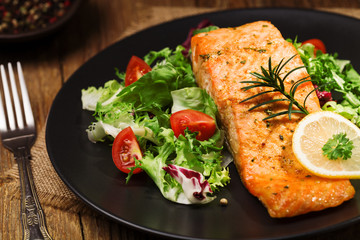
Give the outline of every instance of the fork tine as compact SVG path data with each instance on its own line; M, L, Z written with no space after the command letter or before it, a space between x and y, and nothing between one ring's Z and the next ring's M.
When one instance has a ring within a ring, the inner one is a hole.
M7 130L7 126L5 113L2 97L1 91L0 93L0 131L2 132ZM0 69L2 66L1 64Z
M15 80L14 72L11 63L8 63L8 67L10 80L10 85L11 87L14 104L16 116L16 120L18 124L18 126L21 130L24 126L23 116L22 114L19 97Z
M9 127L11 130L15 130L16 127L15 124L14 112L13 111L10 93L9 89L8 82L4 66L2 64L0 67L1 68L1 72L3 88L4 95L6 108L7 115L9 126Z
M22 96L24 109L26 124L29 126L34 126L35 124L34 118L32 110L28 93L25 81L23 74L23 71L20 62L17 62L17 69L19 78L20 88Z

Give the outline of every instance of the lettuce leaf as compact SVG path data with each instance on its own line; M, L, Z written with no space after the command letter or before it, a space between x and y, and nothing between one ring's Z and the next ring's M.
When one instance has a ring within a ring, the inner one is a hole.
M182 72L181 72L173 65L170 63L166 63L162 65L155 68L151 71L146 74L137 81L130 85L126 87L119 93L118 97L121 98L121 101L126 103L133 104L138 111L145 109L148 110L152 108L150 106L157 105L163 108L169 107L172 102L171 91L176 90L180 88L194 86L196 81Z
M125 88L117 95L122 101L130 104L134 104L136 111L149 111L156 115L161 114L158 110L170 108L172 101L171 91L187 87L192 87L196 86L195 79L191 67L190 61L181 54L183 47L178 46L175 51L171 51L167 48L166 48L158 52L151 51L148 55L145 56L146 61L150 64L156 61L156 63L152 70L140 78L139 80ZM157 111L152 111L154 109Z
M216 119L217 108L212 98L208 95L206 91L198 87L190 87L172 91L171 93L173 104L171 111L173 113L181 110L190 109L200 111Z
M105 83L103 87L101 87L97 88L93 86L91 86L86 89L82 89L81 93L82 93L81 99L82 101L82 106L84 110L95 111L96 107L99 103L103 104L105 101L105 105L106 105L106 101L112 102L114 100L111 98L115 98L118 93L122 90L122 85L118 82L115 80L110 80Z
M330 101L326 103L325 104L322 108L323 110L328 111L332 111L337 113L343 116L348 119L352 122L359 127L360 127L360 107L358 107L356 108L349 105L339 104L334 101Z

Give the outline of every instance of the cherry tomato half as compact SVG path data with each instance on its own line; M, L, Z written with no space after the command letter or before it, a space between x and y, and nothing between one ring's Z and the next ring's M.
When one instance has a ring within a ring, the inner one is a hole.
M188 128L192 132L199 132L195 139L202 140L206 140L210 138L215 133L216 129L216 124L214 119L208 115L202 112L189 109L185 109L187 110L182 110L175 113L171 115L170 120L171 127L174 133L177 138L180 134L184 135L185 128Z
M152 70L150 66L144 61L138 57L136 56L132 56L127 66L125 78L125 86L128 86L137 80L148 72Z
M116 137L113 144L112 149L112 157L115 164L118 169L125 173L130 173L130 168L135 166L134 156L137 160L142 160L142 154L138 142L134 133L131 127L127 127L120 132ZM133 172L135 174L140 172L141 170L140 168L136 168Z
M314 51L314 55L316 56L317 49L318 50L319 50L323 52L324 53L326 53L326 48L324 42L319 39L310 39L308 40L307 40L303 42L302 41L302 45L307 44L305 43L309 43L315 46Z

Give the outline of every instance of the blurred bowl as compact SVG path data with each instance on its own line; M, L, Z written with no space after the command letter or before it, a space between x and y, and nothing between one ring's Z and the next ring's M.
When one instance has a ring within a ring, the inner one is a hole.
M68 9L67 8L64 14L65 15L60 16L55 22L51 23L50 23L43 28L38 28L33 30L25 31L27 32L11 33L0 33L0 43L18 43L36 40L49 35L57 31L58 30L68 22L74 15L79 8L81 4L82 0L72 0L70 5ZM1 23L3 19L0 19L0 23Z

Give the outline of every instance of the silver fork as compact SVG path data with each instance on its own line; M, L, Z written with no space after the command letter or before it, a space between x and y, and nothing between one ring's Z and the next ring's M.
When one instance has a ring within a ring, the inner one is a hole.
M15 76L11 63L8 63L8 74L10 81L10 88L4 64L0 66L2 85L4 96L2 97L0 91L0 133L3 146L12 151L19 167L21 198L21 219L23 230L23 240L47 239L52 239L46 227L45 216L39 202L36 192L30 165L30 161L31 157L30 150L36 139L36 127L24 78L20 62L17 62L17 72L22 99L23 107L20 101ZM4 107L3 97L6 103Z

